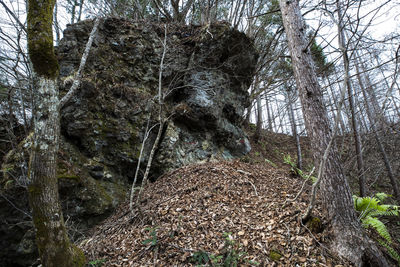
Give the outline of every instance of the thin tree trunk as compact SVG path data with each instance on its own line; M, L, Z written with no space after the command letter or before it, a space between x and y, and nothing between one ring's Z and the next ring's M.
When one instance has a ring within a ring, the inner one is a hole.
M347 101L343 102L343 105L341 117L343 120L344 118L346 119L344 122L344 133L346 133L350 132L349 125L348 125L351 120L350 116L349 115L349 109L347 105ZM337 70L335 67L334 71L335 77L333 77L337 80L341 80L342 79L339 75ZM340 83L338 83L339 92L340 91L342 90ZM346 116L343 116L343 112L344 114ZM333 92L332 90L332 94L334 94Z
M36 231L36 240L42 265L48 267L79 267L85 265L85 257L82 251L70 242L66 230L59 200L57 178L56 174L57 168L57 156L59 145L59 137L60 131L58 90L56 80L58 73L58 63L54 54L52 29L53 11L55 0L28 0L27 26L28 30L28 44L29 54L37 80L34 96L33 116L34 124L34 131L31 155L29 165L29 177L28 192L29 202L32 209L33 219Z
M97 32L98 27L100 23L100 17L97 17L94 22L94 25L90 34L83 54L81 58L81 60L77 73L75 74L73 83L71 87L67 93L60 101L60 108L64 108L63 107L71 98L75 93L79 87L81 82L81 80L88 56L95 36Z
M250 124L251 110L251 103L250 106L246 108L247 112L243 122L243 126L244 128L248 128Z
M321 178L321 194L323 204L328 213L328 218L333 235L333 239L332 250L339 255L351 261L357 266L361 266L365 263L369 263L373 266L389 266L386 260L381 253L365 234L358 220L354 208L350 188L344 175L335 145L333 145L331 150L325 153L333 137L332 131L329 126L328 116L323 101L321 89L318 83L311 55L305 37L306 29L301 15L298 1L294 1L280 0L280 6L284 26L288 40L288 44L291 55L294 73L302 104L306 125L307 132L310 138L316 164L326 153L325 174Z
M330 91L336 111L338 111L338 105L336 97L334 93L333 86L332 86L328 76L326 77L329 85ZM345 125L343 121L343 117L342 114L338 114L339 118L338 116L339 121L340 129L339 133L343 136L346 130L346 129ZM340 92L340 88L339 86L339 90Z
M277 119L279 124L277 125L276 121L275 123L275 127L277 132L280 132L281 129L283 132L282 123L283 119L281 119L281 113L279 109L279 104L276 96L275 98L275 104L277 108L277 114L275 118L274 116L274 120L275 122L277 117Z
M58 7L57 2L55 5L53 17L54 23L54 29L56 36L56 46L58 46L60 41L60 29L59 24L57 18L58 10L57 5Z
M256 143L259 141L261 135L262 127L262 111L261 98L259 94L258 94L256 98L257 116L256 126L256 130L254 135L254 139Z
M256 143L258 142L261 136L263 120L262 113L261 95L259 92L256 97L256 105L257 115L256 126L256 130L253 137ZM256 91L260 90L258 76L256 75L254 83L254 91Z
M268 96L266 92L265 94L265 100L267 112L268 124L268 130L272 132L273 130L272 121L271 114L270 110Z
M295 140L297 156L297 168L301 170L303 169L302 160L301 150L301 146L299 136L297 131L297 127L292 103L291 94L291 90L289 87L287 90L287 99L289 110L289 116L290 122L292 129L292 133Z
M363 77L365 81L364 87L369 98L371 106L370 107L371 115L373 116L373 120L377 125L378 132L379 131L385 131L386 125L388 125L384 112L380 107L375 91L376 88L371 81L368 75L363 75ZM391 86L390 86L386 77L383 70L380 68L378 68L380 71L384 79L385 85L387 86L387 90L390 90ZM367 68L363 62L359 62L359 64L356 60L356 68L362 67L361 68L364 74L365 73ZM377 56L375 56L376 61L379 66L381 64ZM359 69L355 70L359 73L361 73ZM356 53L358 55L357 50Z
M81 21L82 9L83 9L84 1L85 0L81 0L79 5L79 9L78 14L77 22Z
M364 96L367 115L369 119L371 128L373 133L383 160L391 184L398 204L400 204L400 193L398 183L393 171L390 161L385 148L382 142L382 138L379 131L376 126L376 124L379 124L377 117L373 115L370 105L370 102L360 73L358 67L356 69L356 73L363 96Z
M375 87L372 83L368 75L363 75L366 83L365 86L366 91L368 95L372 105L373 111L379 119L383 120L381 122L381 123L385 123L385 118L380 107L375 91ZM388 84L387 78L382 69L383 68L378 68L382 75L384 79L383 79L388 90L392 87ZM363 62L360 62L360 65L363 71L365 72L367 68ZM374 55L375 59L378 65L380 65L381 64L377 55ZM358 53L356 50L356 54L358 55ZM383 114L380 117L379 115Z
M157 149L159 145L162 133L166 120L163 116L164 96L162 90L162 77L164 65L164 61L167 49L167 26L165 25L164 31L163 52L161 58L159 74L158 87L159 116L158 117L159 123L159 127L156 138L154 142L151 150L149 156L145 172L143 178L141 187L138 194L136 203L138 207L141 213L140 206L140 202L141 196L143 189L147 182L153 158Z
M73 4L71 12L71 24L74 24L75 23L75 19L76 7L78 3L77 4L77 0L74 0L73 3Z
M361 197L366 195L364 162L363 160L361 139L360 138L358 123L356 118L355 105L353 90L350 80L349 60L346 47L344 30L342 24L342 18L341 9L339 1L337 1L338 22L337 26L338 30L338 35L339 47L341 51L343 60L344 68L344 84L348 92L349 106L350 108L353 134L355 145L356 156L357 162L357 172L359 184L359 192Z

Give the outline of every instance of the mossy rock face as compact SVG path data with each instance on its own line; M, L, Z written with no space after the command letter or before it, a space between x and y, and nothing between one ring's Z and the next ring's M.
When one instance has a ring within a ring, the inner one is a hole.
M249 103L247 90L252 81L257 57L253 43L242 33L232 29L225 23L203 26L167 25L167 48L164 60L161 88L166 96L162 117L171 119L164 125L162 138L151 173L153 178L168 170L192 163L215 159L229 159L242 156L250 151L250 145L247 137L241 128L242 115ZM159 87L160 58L163 53L164 25L139 23L114 18L102 20L91 51L80 90L61 111L61 130L67 141L76 145L83 154L90 159L95 159L109 171L115 181L132 180L137 163L140 149L148 119L150 118L150 127L158 123L158 107L155 100ZM61 94L65 93L72 83L68 81L77 69L80 57L91 29L92 21L84 21L68 27L64 32L64 37L57 50L60 62L61 86ZM147 162L147 156L151 149L159 127L154 127L145 146L143 163ZM95 170L90 173L97 179L102 174Z
M121 183L117 183L101 179L95 180L90 173L94 166L100 167L98 163L89 160L73 145L61 138L58 163L58 171L57 175L61 202L64 216L74 225L74 236L79 238L79 232L83 232L102 221L125 199L129 187ZM6 198L0 198L0 214L4 221L0 226L0 234L3 238L0 253L0 266L29 266L37 257L35 237L33 233L33 225L29 217L30 211L27 194L27 169L32 136L30 135L21 142L16 149L9 152L2 167L4 174L0 182L0 191ZM105 177L109 176L106 168L102 168Z
M81 231L88 229L110 214L125 197L133 180L147 123L152 129L145 144L141 166L143 171L157 134L159 108L156 95L159 89L160 60L163 53L164 24L139 23L115 18L102 19L87 61L80 87L75 94L61 110L61 140L58 163L58 178L61 202L65 217ZM167 171L190 163L239 157L249 152L250 146L247 136L241 128L242 114L249 103L248 88L252 81L258 54L249 38L225 24L210 25L206 27L167 25L167 46L162 73L161 88L165 96L161 116L169 119L162 129L162 136L151 167L150 179L154 179ZM94 22L89 20L67 26L56 52L60 68L60 96L65 95L72 84L73 77L79 66L80 60ZM25 139L16 150L10 153L2 167L8 172L0 182L1 187L20 210L29 213L25 185L29 150L29 139ZM4 246L10 249L0 251L0 260L6 257L15 259L24 257L15 248L32 225L19 229L0 226L0 234L6 233L11 237ZM29 218L0 198L0 216L14 222Z

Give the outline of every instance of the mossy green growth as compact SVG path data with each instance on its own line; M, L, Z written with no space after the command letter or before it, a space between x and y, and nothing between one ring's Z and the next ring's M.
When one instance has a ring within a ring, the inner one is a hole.
M85 202L84 206L88 213L93 214L102 214L106 211L113 207L114 203L118 203L124 199L126 194L126 190L124 190L123 186L103 181L99 181L92 178L88 177L85 182L86 192L81 192L87 194L85 195L91 197ZM80 198L84 198L83 196Z
M81 179L76 175L72 174L60 174L56 176L58 177L56 178L61 179L68 179L78 181Z
M81 182L81 179L77 174L70 170L66 162L62 160L59 159L57 165L57 179L67 179L71 181L72 180L76 182Z
M56 78L58 74L59 68L58 62L54 52L53 39L52 27L53 15L53 11L56 0L45 0L39 1L33 0L29 0L28 3L27 26L28 36L28 44L29 56L32 62L34 71L40 76L52 79Z
M33 194L39 194L41 192L41 188L32 184L31 184L29 185L28 185L27 189L28 193Z
M271 252L270 250L269 257L270 259L274 261L278 261L280 260L282 256L279 252L272 250Z
M41 194L40 188L29 185L28 190L33 190L34 194L30 193L30 200L33 206L34 213L33 220L36 230L36 242L43 266L68 266L81 267L86 265L86 259L83 251L71 242L66 233L63 219L59 217L55 219L49 212L48 214L49 207L38 207L37 203L33 201L37 198L38 194ZM52 204L48 205L50 203L45 203L43 205L52 206ZM55 214L61 214L61 210Z
M312 217L306 224L309 229L314 233L321 233L323 231L323 227L322 224L321 219L317 217Z
M82 250L80 249L75 245L71 244L71 248L73 256L73 266L80 267L85 266L86 264L86 258Z

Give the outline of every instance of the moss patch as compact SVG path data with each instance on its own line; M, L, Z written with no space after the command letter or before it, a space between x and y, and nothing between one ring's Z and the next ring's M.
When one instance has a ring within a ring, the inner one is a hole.
M269 257L270 259L274 261L278 261L280 260L282 256L279 252L272 250L271 252L270 250Z
M28 32L28 43L29 55L35 71L38 75L53 79L57 77L59 68L57 59L54 52L52 28L53 15L53 11L56 0L40 1L28 0L28 14L27 18Z
M314 233L321 233L323 230L323 226L320 218L316 217L312 217L306 224L309 229Z

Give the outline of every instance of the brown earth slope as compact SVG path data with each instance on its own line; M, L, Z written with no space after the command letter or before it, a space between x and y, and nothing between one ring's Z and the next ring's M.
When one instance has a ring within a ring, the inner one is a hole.
M110 218L94 230L90 238L83 240L80 245L93 263L101 263L105 266L202 266L206 264L214 266L249 266L323 266L349 265L333 258L324 244L328 241L326 231L318 234L318 227L302 226L298 217L307 208L308 196L308 188L293 202L303 183L303 179L290 177L289 172L265 163L251 164L238 161L231 161L187 166L164 175L155 182L146 186L140 205L140 210L136 207L132 215L127 202ZM317 209L316 214L323 217Z

